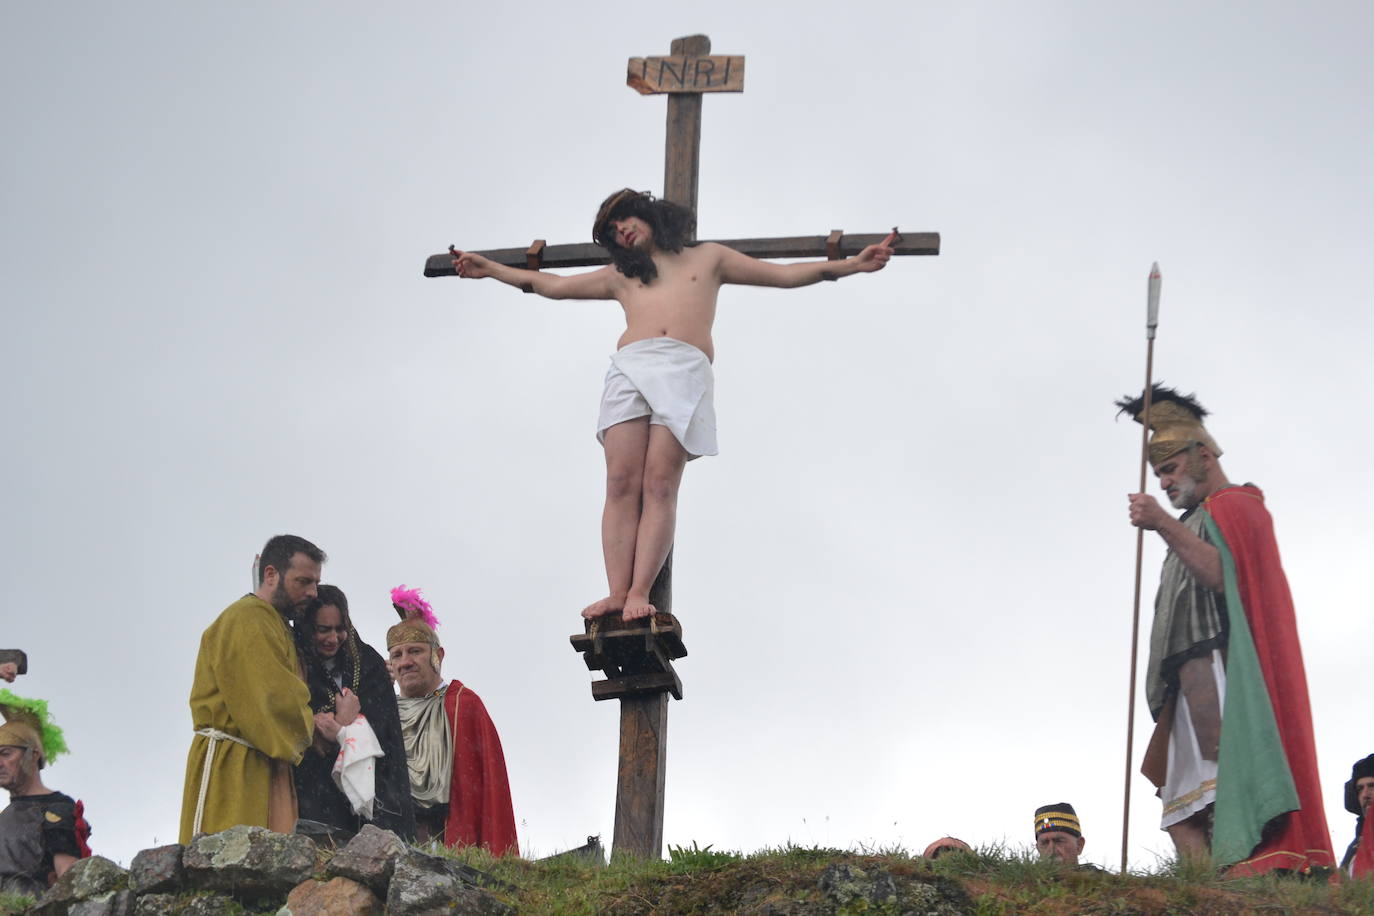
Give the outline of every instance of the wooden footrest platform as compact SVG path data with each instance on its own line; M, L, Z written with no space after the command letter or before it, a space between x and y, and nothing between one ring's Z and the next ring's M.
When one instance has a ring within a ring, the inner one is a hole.
M584 634L573 634L569 639L574 650L582 654L589 670L605 672L608 679L592 683L593 698L598 700L665 692L671 692L675 698L682 699L681 682L673 668L672 660L687 656L680 623L671 613L656 613L650 618L626 621L617 613L586 621Z

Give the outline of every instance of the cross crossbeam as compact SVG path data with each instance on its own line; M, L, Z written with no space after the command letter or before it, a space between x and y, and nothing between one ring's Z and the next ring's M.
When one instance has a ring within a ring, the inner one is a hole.
M842 258L856 255L866 247L883 241L887 233L840 234L838 247L828 251L827 243L832 235L716 240L720 244L756 258L767 259L830 257ZM611 263L605 249L593 243L575 243L546 246L543 240L536 240L527 248L507 248L478 251L480 255L507 266L533 269L599 266ZM934 232L916 233L902 233L902 238L892 245L895 255L939 255L940 235ZM450 252L429 255L425 265L424 277L455 276Z

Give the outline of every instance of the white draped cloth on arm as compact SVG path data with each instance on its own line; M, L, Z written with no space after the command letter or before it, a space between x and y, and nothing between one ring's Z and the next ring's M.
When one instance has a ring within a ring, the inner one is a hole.
M340 748L332 772L333 780L348 800L354 812L367 820L373 820L373 808L376 792L375 759L385 755L375 733L361 713L350 725L341 728L337 737Z

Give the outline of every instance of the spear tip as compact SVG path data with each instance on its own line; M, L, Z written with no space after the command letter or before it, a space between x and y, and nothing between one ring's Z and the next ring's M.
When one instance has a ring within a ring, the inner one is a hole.
M1159 303L1162 277L1158 262L1153 262L1148 282L1147 313L1147 337L1153 340L1158 322Z

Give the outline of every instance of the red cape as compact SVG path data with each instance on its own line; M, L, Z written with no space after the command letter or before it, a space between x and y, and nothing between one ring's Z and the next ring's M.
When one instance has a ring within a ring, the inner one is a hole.
M1264 838L1248 858L1230 869L1232 875L1257 874L1280 868L1305 872L1312 867L1335 868L1335 864L1318 777L1314 737L1306 678L1289 587L1281 565L1271 519L1257 486L1229 486L1208 498L1204 506L1216 522L1235 561L1237 583L1287 761L1298 794L1300 809L1277 817L1266 827Z
M1374 817L1365 816L1362 830L1356 854L1350 864L1351 876L1355 878L1365 878L1374 877Z
M482 845L497 855L518 854L517 838L505 761L499 736L479 696L456 680L452 680L443 699L454 750L448 815L445 826L444 841L447 846Z

